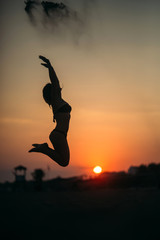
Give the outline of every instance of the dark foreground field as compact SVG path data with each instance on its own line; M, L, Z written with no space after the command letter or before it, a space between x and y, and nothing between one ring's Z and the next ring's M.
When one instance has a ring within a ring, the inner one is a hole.
M145 239L160 240L160 190L156 189L145 189L115 190L101 189L94 191L72 192L55 192L27 193L23 192L7 193L1 193L0 198L1 238L2 239L53 239L57 240L80 239L106 239L111 240L126 239L147 240Z

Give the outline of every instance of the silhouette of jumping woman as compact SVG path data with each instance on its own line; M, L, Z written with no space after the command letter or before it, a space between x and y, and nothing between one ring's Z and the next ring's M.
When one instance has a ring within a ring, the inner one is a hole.
M71 107L67 102L62 99L61 92L62 89L60 87L59 81L53 67L48 59L42 56L38 57L44 62L40 64L49 69L49 75L51 83L48 83L44 86L43 91L43 97L46 103L50 106L51 106L53 113L53 119L54 123L56 120L56 126L54 130L50 133L49 138L52 144L54 149L50 148L47 143L37 144L38 143L32 144L33 148L28 152L38 152L44 154L48 156L54 161L60 165L60 166L65 167L69 164L70 154L69 148L67 140L67 134L69 127Z

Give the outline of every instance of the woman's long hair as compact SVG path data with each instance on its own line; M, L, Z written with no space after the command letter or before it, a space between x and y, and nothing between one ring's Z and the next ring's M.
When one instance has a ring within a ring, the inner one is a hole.
M51 89L52 87L51 83L48 83L44 86L43 91L43 97L46 103L50 106L51 104L51 93L52 95Z

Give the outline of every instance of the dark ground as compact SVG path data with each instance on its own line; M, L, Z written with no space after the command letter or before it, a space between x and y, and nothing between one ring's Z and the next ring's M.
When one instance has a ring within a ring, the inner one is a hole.
M70 191L66 192L41 192L37 193L31 192L11 192L6 193L4 192L0 194L0 203L1 233L2 239L53 239L57 240L80 239L86 239L90 240L95 239L103 239L116 240L120 239L137 240L144 240L148 239L153 240L160 240L160 190L156 189L138 189L118 190L100 189L98 190L94 190L78 192L74 192Z

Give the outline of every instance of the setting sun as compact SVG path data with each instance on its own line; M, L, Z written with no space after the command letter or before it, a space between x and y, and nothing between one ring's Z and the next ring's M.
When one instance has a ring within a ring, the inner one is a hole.
M96 166L95 168L94 166L93 172L97 174L101 173L102 172L102 168L100 166Z

